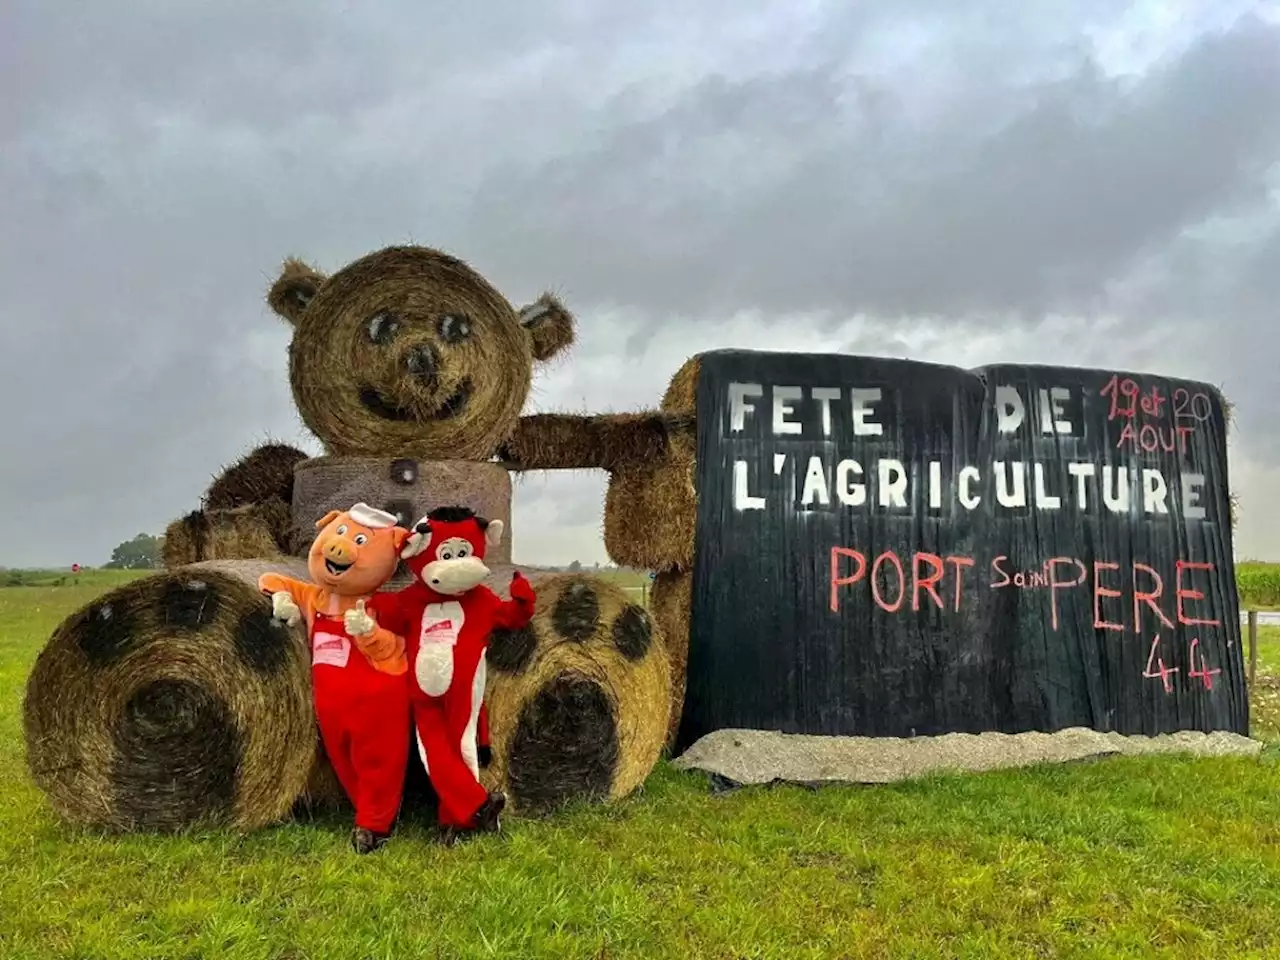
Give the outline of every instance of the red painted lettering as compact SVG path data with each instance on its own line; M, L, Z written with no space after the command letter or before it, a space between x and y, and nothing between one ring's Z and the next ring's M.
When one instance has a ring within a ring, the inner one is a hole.
M1008 559L1006 555L1001 555L993 559L991 566L993 571L1003 579L990 582L990 588L1001 588L1009 585L1012 581L1009 575L1002 567L1002 562Z
M1199 667L1196 666L1199 643L1199 638L1193 638L1190 643L1189 656L1190 667L1188 677L1201 680L1205 689L1210 691L1213 687L1213 676L1218 675L1222 672L1220 668L1208 669L1202 651L1199 658Z
M1127 443L1132 447L1136 445L1138 441L1138 433L1133 422L1131 421L1124 425L1116 444L1116 448L1121 448Z
M1123 624L1103 620L1101 610L1101 602L1103 597L1118 598L1122 596L1121 591L1104 588L1101 583L1101 573L1103 569L1119 570L1119 563L1095 562L1093 571L1094 577L1094 629L1123 630Z
M1139 389L1136 383L1131 379L1119 380L1118 375L1113 375L1100 391L1100 395L1110 398L1110 406L1107 420L1113 420L1118 416L1134 418Z
M1143 673L1145 678L1157 678L1162 681L1166 694L1173 693L1172 675L1180 672L1179 668L1167 668L1162 657L1157 657L1158 646L1160 639L1158 633L1153 639L1147 663ZM1157 669L1153 669L1154 663Z
M1220 625L1220 621L1216 620L1194 619L1187 617L1184 611L1183 600L1187 598L1194 600L1202 600L1206 596L1198 590L1183 588L1183 571L1196 569L1209 571L1213 570L1213 564L1200 563L1178 560L1176 564L1176 610L1178 622L1183 625L1206 625L1215 626Z
M973 567L975 563L973 558L961 556L947 556L946 561L954 564L955 572L955 605L953 609L958 612L962 596L964 576L963 569L967 567Z
M1087 574L1087 570L1082 562L1076 559L1065 557L1055 557L1048 560L1045 567L1051 596L1051 621L1052 629L1056 632L1059 626L1057 592L1061 589L1077 586L1083 582ZM1073 564L1079 569L1079 576L1071 582L1057 580L1056 567L1058 563Z
M1166 627L1173 629L1175 625L1165 614L1156 602L1162 594L1163 584L1162 579L1155 569L1145 564L1134 561L1133 567L1134 577L1133 607L1135 632L1142 632L1141 611L1141 606L1144 602L1158 617ZM1144 570L1154 580L1155 586L1153 592L1145 592L1139 589L1137 582L1137 573L1139 569Z
M936 584L944 577L945 570L942 558L930 553L917 553L913 560L913 577L912 610L917 612L920 608L920 593L922 588L931 596L939 609L944 609L944 604L937 591ZM922 561L928 564L932 570L931 576L921 578L920 566Z
M866 558L860 552L841 547L832 547L830 563L830 610L837 613L839 609L839 588L857 583L866 574ZM841 557L853 559L856 563L856 571L851 575L841 575Z
M885 612L897 612L901 607L905 599L906 588L904 568L899 558L891 551L886 551L877 557L872 566L871 577L871 584L873 599ZM890 560L897 571L898 583L897 599L892 606L887 604L880 593L878 571L886 559Z
M1176 447L1174 427L1160 428L1150 424L1145 424L1141 429L1139 436L1139 445L1144 452L1155 452L1161 450L1167 453L1172 453Z

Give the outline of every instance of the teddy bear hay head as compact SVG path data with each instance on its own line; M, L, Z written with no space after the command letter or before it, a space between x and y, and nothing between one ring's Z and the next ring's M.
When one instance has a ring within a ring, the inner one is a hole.
M295 327L289 356L292 389L301 418L332 455L488 460L514 428L529 391L534 365L563 352L574 340L574 319L550 293L519 311L467 263L442 252L424 247L391 247L363 257L328 277L295 259L287 262L267 297L271 308Z

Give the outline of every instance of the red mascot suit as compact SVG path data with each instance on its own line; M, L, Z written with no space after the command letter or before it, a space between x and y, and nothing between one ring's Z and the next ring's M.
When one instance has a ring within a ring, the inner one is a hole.
M344 790L355 807L354 847L362 854L377 849L388 838L401 804L409 745L409 706L406 657L402 638L375 626L365 611L365 601L393 575L410 532L396 525L396 516L360 503L345 512L332 511L317 523L319 530L307 557L311 583L273 574L262 575L258 588L273 598L273 616L292 624L305 618L312 647L314 701L324 749Z
M439 801L439 820L447 842L472 831L497 831L506 798L501 792L488 793L479 781L478 739L486 677L485 654L493 628L522 629L532 620L536 596L531 585L517 570L512 577L509 601L503 601L481 582L491 573L483 561L487 546L499 543L504 528L501 520L487 521L462 507L441 507L416 524L401 554L416 579L402 591L376 594L367 606L379 626L404 638L409 667L409 689L419 751Z

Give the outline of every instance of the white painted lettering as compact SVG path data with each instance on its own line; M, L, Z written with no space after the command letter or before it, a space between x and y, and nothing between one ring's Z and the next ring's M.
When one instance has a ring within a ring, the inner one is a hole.
M901 461L889 459L881 459L878 464L879 472L879 499L880 505L886 507L891 506L906 507L907 476Z
M729 386L730 426L731 432L742 432L745 427L745 420L747 412L754 412L754 405L749 402L749 398L758 398L763 396L763 389L760 384L731 382Z
M734 464L734 508L739 511L758 509L764 509L766 502L763 497L754 496L749 493L748 463L744 460L736 460Z
M803 433L803 425L799 422L786 419L795 411L794 403L803 399L803 388L796 386L774 386L773 391L772 414L772 428L775 435L797 435Z
M880 402L882 398L882 391L878 388L855 389L850 389L853 424L853 432L855 436L870 435L883 435L883 424L867 419L874 414L871 405Z

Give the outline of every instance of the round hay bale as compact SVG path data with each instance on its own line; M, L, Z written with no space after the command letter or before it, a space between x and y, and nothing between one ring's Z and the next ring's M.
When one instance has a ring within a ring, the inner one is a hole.
M671 664L671 709L666 742L669 747L674 744L682 713L685 693L692 607L692 571L673 570L657 573L648 596L650 611L661 632Z
M57 813L66 821L120 831L169 831L195 826L228 826L248 831L286 818L314 770L318 740L311 699L310 653L302 627L289 628L271 619L270 602L257 591L257 577L270 570L305 577L305 568L298 562L241 562L206 563L150 576L111 591L64 620L39 656L26 687L24 725L29 771Z
M276 500L289 504L293 494L295 466L307 459L307 453L285 444L269 443L255 449L228 467L213 481L203 500L205 510L226 510Z
M296 328L290 350L290 378L296 405L304 422L333 455L387 455L425 459L488 459L511 432L529 393L533 366L564 350L573 340L574 320L556 299L547 294L519 312L488 281L466 263L441 251L420 247L393 247L367 255L328 277L295 260L288 261L268 296L269 305Z
M496 631L489 644L487 698L493 759L483 777L489 789L502 788L508 793L511 811L524 815L544 815L575 799L602 800L621 798L637 788L654 768L665 743L671 699L671 670L662 636L646 610L630 600L625 591L602 578L572 573L530 577L538 596L533 622L523 631ZM509 570L495 576L494 590L510 583Z
M316 535L315 523L331 510L346 510L360 501L399 516L403 524L412 524L437 506L454 505L467 506L488 520L501 520L510 531L512 487L508 471L499 464L460 460L438 461L418 461L408 458L322 457L310 459L295 469L291 535L292 554L304 557ZM510 564L512 536L508 533L497 546L491 547L487 558L490 565ZM392 582L403 581L403 575Z
M171 569L202 561L252 559L273 559L287 554L292 539L292 516L289 504L275 497L262 502L229 509L208 509L195 511L170 524L165 533L162 555L165 567Z
M666 456L627 462L609 474L604 517L604 543L610 558L619 565L658 571L693 569L697 496L695 483L696 429L687 429L671 433ZM697 356L685 362L673 377L661 404L661 411L694 419L699 362Z

